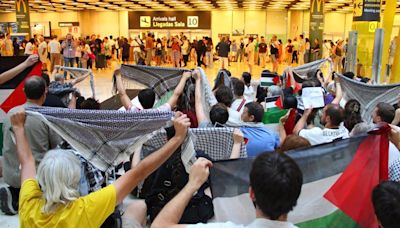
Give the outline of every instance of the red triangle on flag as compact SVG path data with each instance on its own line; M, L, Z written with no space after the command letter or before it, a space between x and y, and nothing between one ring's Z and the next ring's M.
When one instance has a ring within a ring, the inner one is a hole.
M328 200L335 205L342 211L356 222L363 227L378 227L378 222L374 213L372 202L372 191L375 186L379 184L380 180L380 168L387 169L389 142L387 132L380 135L370 135L360 144L352 161L340 177L324 196ZM381 164L380 157L382 157L387 160ZM387 171L386 173L386 180L387 178Z
M26 97L24 93L24 83L26 79L32 76L41 76L42 65L41 62L38 62L31 71L26 77L14 90L0 106L0 108L4 110L7 114L9 110L19 105L23 105L26 101Z
M283 105L282 96L281 96L276 100L275 105L275 106L279 108L279 109L283 109Z

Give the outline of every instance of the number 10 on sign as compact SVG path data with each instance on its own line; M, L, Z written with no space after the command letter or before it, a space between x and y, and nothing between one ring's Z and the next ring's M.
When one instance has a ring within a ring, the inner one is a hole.
M199 19L198 16L188 16L187 19L187 27L198 27L199 23Z

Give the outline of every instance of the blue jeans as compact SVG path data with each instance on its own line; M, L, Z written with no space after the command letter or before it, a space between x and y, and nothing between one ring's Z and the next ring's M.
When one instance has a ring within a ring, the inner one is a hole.
M74 67L74 64L75 58L70 58L64 57L64 66L67 67ZM65 70L64 72L64 77L66 80L67 75L67 73Z

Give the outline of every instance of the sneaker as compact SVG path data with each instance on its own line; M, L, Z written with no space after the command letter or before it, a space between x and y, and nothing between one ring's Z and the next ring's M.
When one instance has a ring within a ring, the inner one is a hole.
M7 215L14 215L18 214L18 200L13 200L12 197L11 193L8 187L4 186L0 187L0 207L1 211L5 213Z

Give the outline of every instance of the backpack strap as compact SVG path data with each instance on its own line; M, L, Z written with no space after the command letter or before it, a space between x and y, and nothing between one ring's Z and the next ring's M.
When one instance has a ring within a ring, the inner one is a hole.
M243 99L239 106L238 107L236 111L239 112L240 112L240 111L244 105L246 101L246 99Z

